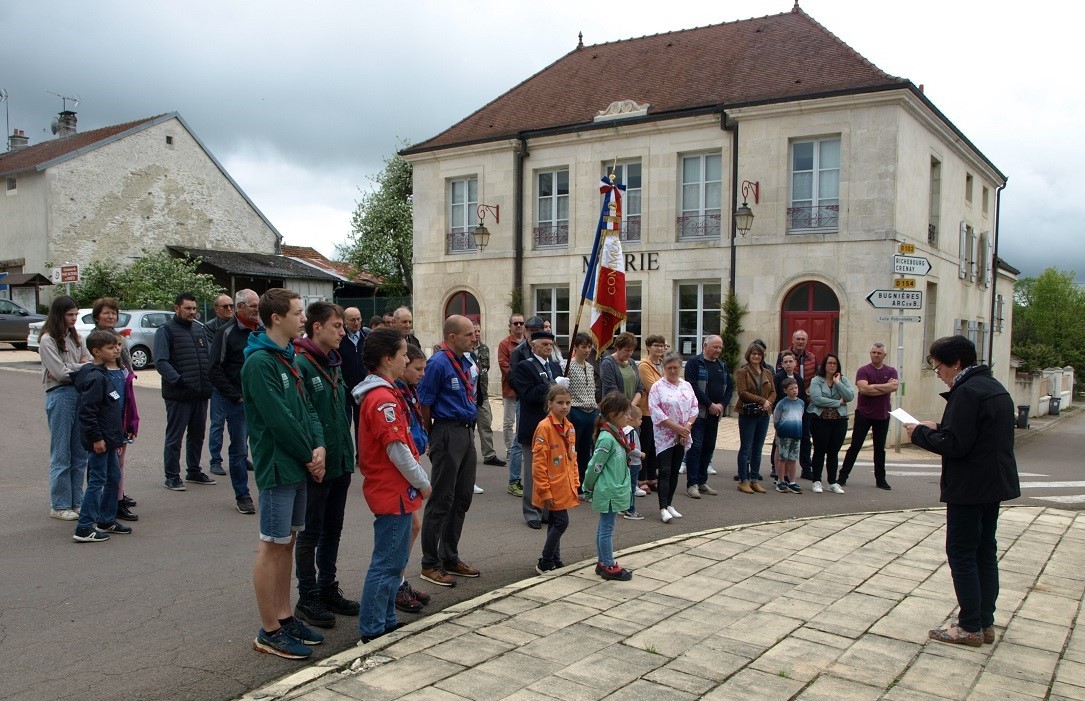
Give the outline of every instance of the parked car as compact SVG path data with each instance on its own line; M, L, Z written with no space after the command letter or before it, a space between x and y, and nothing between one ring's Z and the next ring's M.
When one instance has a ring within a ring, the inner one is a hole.
M173 312L157 310L133 310L120 312L117 324L115 328L119 333L127 338L134 368L138 370L144 369L153 365L153 355L154 335L157 328L167 323L173 317ZM76 330L83 337L94 328L93 320L90 309L80 309ZM28 348L37 349L43 322L30 325L27 341Z
M27 346L26 342L29 324L37 322L44 322L45 316L31 312L20 305L8 299L0 299L0 341L9 343L19 350L25 350Z

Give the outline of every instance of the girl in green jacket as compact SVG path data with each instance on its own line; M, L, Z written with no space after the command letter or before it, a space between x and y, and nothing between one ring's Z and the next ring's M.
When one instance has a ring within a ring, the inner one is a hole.
M628 462L629 447L623 437L623 430L629 423L631 402L622 392L614 391L605 396L599 406L600 414L596 421L595 449L585 471L584 492L600 518L597 533L598 560L595 572L606 580L629 581L632 577L631 572L621 567L615 562L613 554L613 533L617 514L631 507L630 472Z

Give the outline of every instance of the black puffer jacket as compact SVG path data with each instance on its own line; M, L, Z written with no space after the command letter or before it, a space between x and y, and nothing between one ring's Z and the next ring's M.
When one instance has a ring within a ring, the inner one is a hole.
M913 444L942 456L941 502L955 504L992 504L1019 497L1021 493L1016 463L1013 451L1015 418L1013 401L1006 389L993 377L989 367L981 365L969 371L950 391L941 394L948 402L937 430L920 425L913 430L911 439Z
M154 346L155 367L162 376L161 390L163 398L168 400L192 402L210 398L212 390L210 375L209 341L205 328L201 323L182 321L176 316L156 331Z
M245 359L244 353L251 330L235 318L231 321L222 325L216 333L211 344L210 359L210 378L213 386L228 401L236 403L242 401L241 372Z

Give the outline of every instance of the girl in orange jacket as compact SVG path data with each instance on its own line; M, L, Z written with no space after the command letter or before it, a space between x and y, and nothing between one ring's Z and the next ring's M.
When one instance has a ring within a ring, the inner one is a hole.
M560 538L569 525L568 509L579 506L578 489L580 483L577 466L575 431L571 422L567 418L571 408L572 395L566 387L555 384L550 389L547 396L549 415L539 423L534 433L532 469L533 484L532 501L535 507L549 509L547 537L535 571L543 575L564 566L560 558Z

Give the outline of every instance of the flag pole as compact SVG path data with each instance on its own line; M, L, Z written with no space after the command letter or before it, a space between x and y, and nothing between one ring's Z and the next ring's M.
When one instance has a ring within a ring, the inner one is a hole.
M589 284L595 274L598 267L598 253L602 239L602 229L607 210L607 204L604 198L604 203L601 207L595 238L585 277L577 313L575 319L573 331L570 337L568 353L568 359L572 358L574 350L574 341L579 332L580 323L587 297ZM615 182L616 158L609 177L611 184ZM569 377L570 364L567 360L564 370L564 376Z

